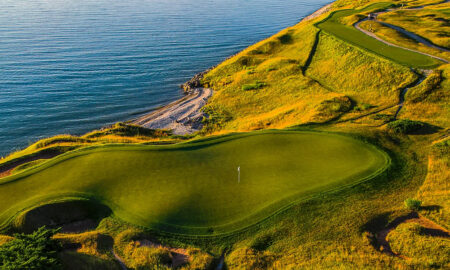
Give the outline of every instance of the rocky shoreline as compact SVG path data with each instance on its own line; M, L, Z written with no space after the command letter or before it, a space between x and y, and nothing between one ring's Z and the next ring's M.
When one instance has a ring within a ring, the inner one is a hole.
M186 93L190 93L194 91L195 89L204 87L204 86L201 81L208 72L215 68L215 66L196 74L189 80L180 86L184 91Z

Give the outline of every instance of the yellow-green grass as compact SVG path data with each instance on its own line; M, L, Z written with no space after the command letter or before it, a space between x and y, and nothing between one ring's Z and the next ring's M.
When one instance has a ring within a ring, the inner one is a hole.
M450 52L446 52L426 45L418 42L411 38L395 30L376 21L365 21L360 24L361 28L372 32L376 35L382 39L386 41L400 46L419 51L430 54L434 56L440 57L444 59L450 60Z
M2 245L12 240L13 238L10 236L4 235L0 235L0 245Z
M427 231L427 229L415 223L404 223L388 234L387 238L393 251L404 256L410 260L409 263L412 267L419 268L435 268L448 269L450 266L450 239L442 237L430 235Z
M174 233L202 235L228 233L256 223L299 200L324 192L341 188L375 176L386 169L390 160L385 153L370 145L348 137L332 134L301 131L269 131L259 133L239 134L168 146L109 146L86 149L63 155L41 165L3 179L0 188L0 197L8 199L9 204L0 205L1 221L5 226L17 212L42 202L73 197L92 198L110 207L115 215L123 220L146 227ZM237 169L239 165L241 169L239 184Z
M400 118L414 119L432 124L444 129L449 127L450 123L450 92L447 90L450 89L450 65L448 64L435 70L419 85L408 90L405 96L405 104L399 115Z
M341 8L360 8L368 5L369 4L373 3L382 2L379 0L338 0L333 3L333 7L336 9ZM395 3L398 6L403 5L403 7L418 7L428 5L435 5L440 4L446 1L447 0L394 0L389 2Z
M390 46L379 41L374 38L367 35L354 28L353 26L345 25L340 22L341 18L350 16L355 14L372 12L386 9L392 6L392 2L381 2L372 4L362 9L355 10L353 9L334 11L324 20L316 24L316 26L325 31L332 34L348 43L355 45L378 55L406 66L418 68L433 68L443 64L442 62L433 58L424 55L399 48Z
M209 101L206 110L225 116L222 124L218 124L216 129L242 131L264 128L282 128L315 120L315 109L322 101L332 99L341 95L330 92L309 78L302 75L302 68L306 63L314 44L318 29L305 23L300 23L299 25L289 28L266 40L252 46L221 64L206 75L204 82L216 91L214 95ZM261 88L247 91L242 86L255 84L257 82L265 83Z
M408 68L384 59L325 33L321 33L310 23L303 22L293 27L289 28L270 38L252 46L216 67L205 76L204 83L215 89L215 93L204 110L213 118L212 125L207 125L207 132L245 131L270 128L282 128L309 123L324 123L351 112L355 116L363 114L365 110L350 111L345 100L351 99L351 105L359 108L365 104L374 109L397 104L401 89L416 80L417 76ZM245 85L254 83L261 82L265 85L258 89L246 91L241 88ZM289 42L282 43L281 40L285 40L289 37Z
M432 147L428 162L428 173L426 178L418 193L418 197L423 203L423 209L421 213L434 220L441 225L447 228L450 228L450 217L449 213L450 207L450 190L448 187L450 176L450 139L446 139L441 141L436 142Z
M325 33L320 35L317 50L310 66L306 74L315 79L328 88L334 89L334 91L348 96L359 103L365 103L377 107L396 104L401 90L416 80L417 76L404 66L398 65L352 46L331 35Z
M427 39L436 45L450 49L450 35L449 37L450 27L449 23L450 17L450 3L440 5L417 10L398 10L378 15L378 20L385 22L401 27L408 31L412 32Z

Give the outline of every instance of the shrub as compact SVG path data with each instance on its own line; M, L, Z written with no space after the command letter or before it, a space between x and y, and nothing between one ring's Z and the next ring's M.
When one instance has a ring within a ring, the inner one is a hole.
M267 85L267 84L263 82L257 81L257 82L250 84L245 84L242 86L242 90L246 91L250 90L254 90L262 88Z
M0 269L61 269L61 263L58 257L58 253L62 248L60 242L57 240L51 238L58 230L49 230L44 227L42 227L31 234L15 234L14 239L1 246L0 247Z
M258 251L263 251L273 244L274 240L272 235L270 234L266 234L257 237L251 242L250 247Z
M405 203L406 208L410 210L419 210L422 204L422 201L415 199L407 198L409 199L406 199L404 203Z
M388 124L388 128L394 131L395 133L408 134L412 133L425 127L426 125L425 123L418 121L414 121L406 119L402 119L404 120L400 120L394 121Z
M217 106L204 106L203 110L207 116L204 117L202 121L204 127L202 132L207 133L208 133L219 130L224 127L226 123L232 119L232 117L230 113L226 110L221 107Z
M168 266L172 264L172 256L169 250L163 248L159 248L147 246L142 246L138 243L133 241L127 245L124 249L123 259L128 266L134 269L157 269L161 270L170 268Z
M383 114L377 114L372 116L372 119L377 120L381 120L385 122L386 123L391 121L394 120L394 116L393 115Z

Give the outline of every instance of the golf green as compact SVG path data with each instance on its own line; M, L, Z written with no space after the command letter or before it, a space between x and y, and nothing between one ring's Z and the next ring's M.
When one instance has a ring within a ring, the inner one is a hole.
M115 216L134 224L168 232L197 235L226 233L252 225L297 202L320 192L332 190L373 177L385 170L390 163L389 156L373 146L346 136L327 133L299 131L267 131L231 135L166 146L124 145L111 145L85 149L62 155L39 166L0 180L0 223L6 224L17 213L34 205L67 198L85 198L94 199L111 208ZM240 166L240 180L237 172Z

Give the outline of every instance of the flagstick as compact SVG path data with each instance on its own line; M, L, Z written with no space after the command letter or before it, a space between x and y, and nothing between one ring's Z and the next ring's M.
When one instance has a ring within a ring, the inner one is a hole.
M240 182L240 167L239 165L237 171L238 169L238 185Z

